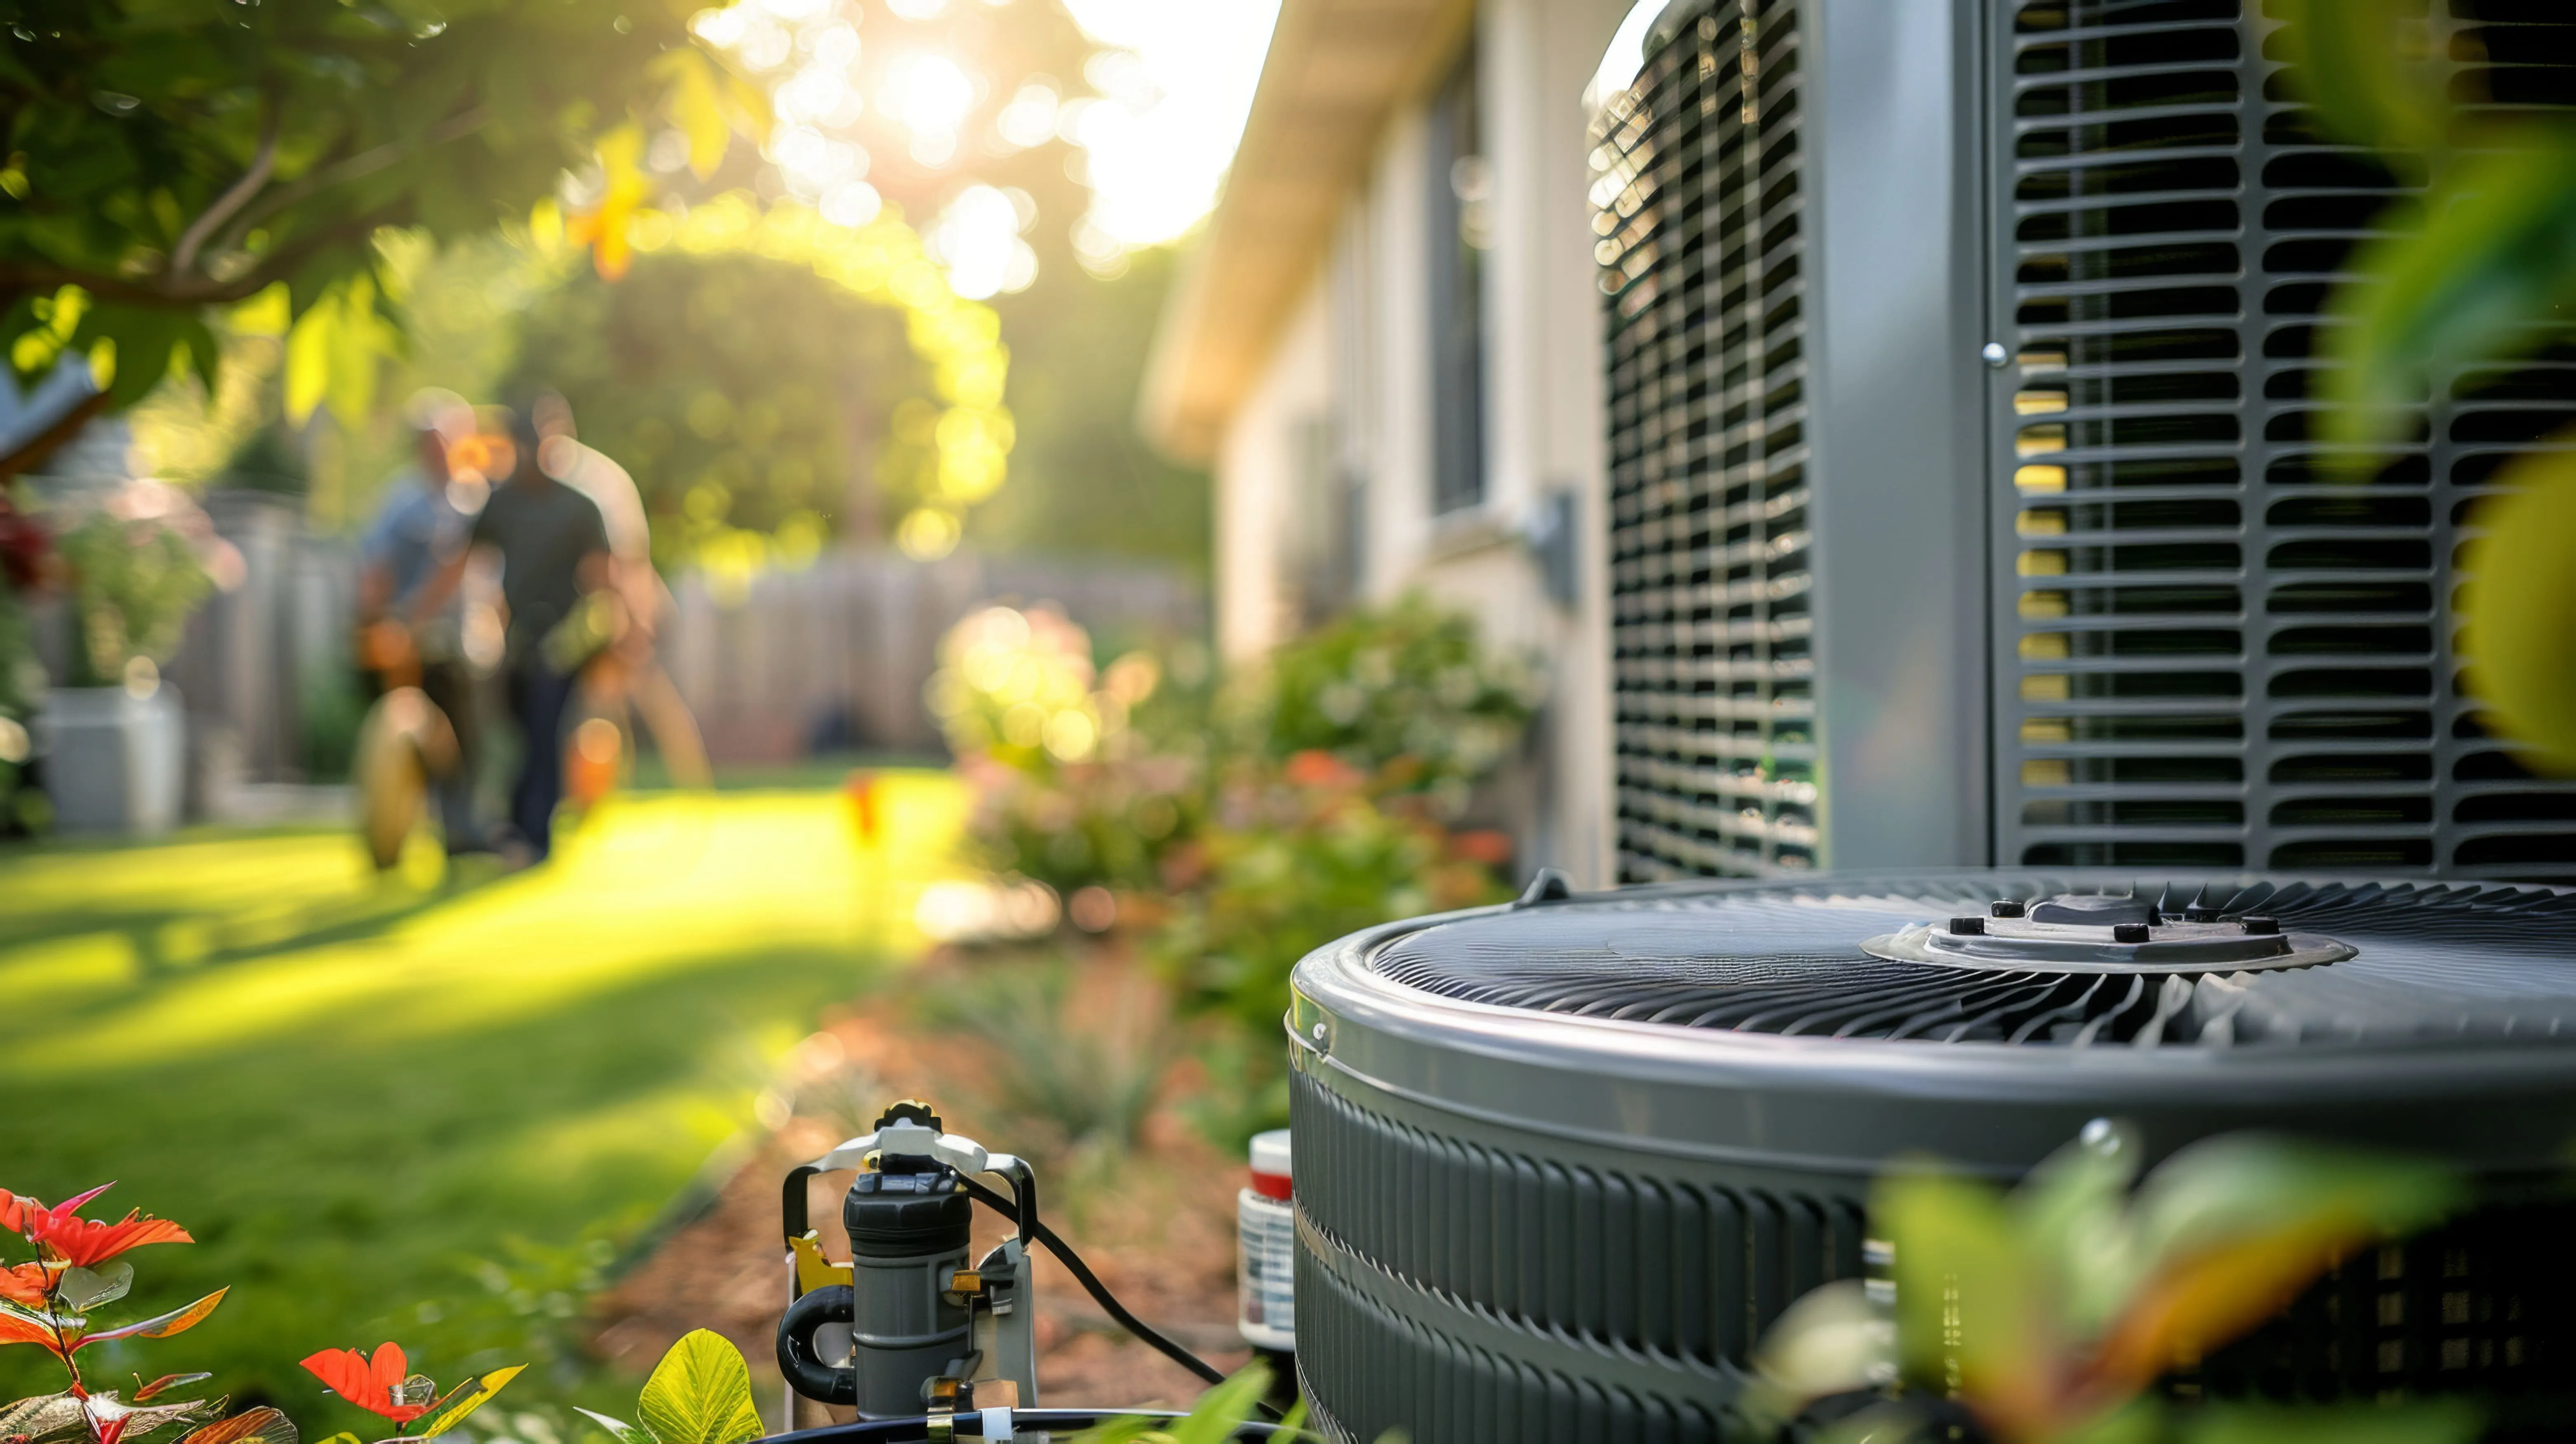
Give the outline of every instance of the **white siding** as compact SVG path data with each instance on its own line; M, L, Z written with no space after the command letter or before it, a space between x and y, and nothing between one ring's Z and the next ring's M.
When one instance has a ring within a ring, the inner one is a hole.
M1479 16L1483 148L1494 175L1494 243L1486 267L1486 490L1483 505L1435 519L1431 513L1431 304L1426 291L1428 224L1427 128L1418 103L1390 126L1328 258L1254 388L1230 421L1218 457L1217 585L1220 645L1229 657L1253 654L1285 638L1297 623L1285 551L1288 487L1299 483L1301 426L1329 420L1347 473L1364 481L1362 594L1383 601L1417 588L1478 616L1489 642L1541 656L1554 682L1546 720L1514 792L1525 863L1564 867L1586 886L1610 883L1610 676L1600 550L1603 477L1599 314L1586 193L1588 142L1579 98L1628 0L1487 0ZM1569 610L1548 599L1540 569L1521 539L1534 509L1558 488L1575 492L1582 540L1581 601Z

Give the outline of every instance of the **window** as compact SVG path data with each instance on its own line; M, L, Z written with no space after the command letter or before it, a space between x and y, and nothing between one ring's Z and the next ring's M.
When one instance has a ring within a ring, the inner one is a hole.
M1428 289L1431 303L1434 512L1443 514L1479 505L1485 496L1483 259L1490 242L1491 170L1481 152L1475 46L1473 39L1434 101L1430 112Z

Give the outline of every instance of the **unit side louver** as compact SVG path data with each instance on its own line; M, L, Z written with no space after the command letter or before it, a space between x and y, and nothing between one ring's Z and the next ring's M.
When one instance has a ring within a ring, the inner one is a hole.
M1637 83L1594 122L1593 201L1608 325L1610 571L1617 761L1617 840L1622 876L1647 880L1697 873L1766 874L1812 866L1816 845L1806 469L1800 39L1794 1L1675 5Z
M2038 0L2010 7L1995 37L1996 290L2012 355L1997 396L1996 855L2006 863L2362 868L2531 878L2576 875L2576 789L2536 782L2484 728L2461 687L2453 599L2467 512L2511 453L2576 422L2576 358L2563 348L2524 364L2445 367L2407 448L2363 485L2335 479L2316 433L2317 352L2329 298L2358 244L2408 219L2383 208L2405 188L2378 160L2322 137L2287 73L2283 23L2235 0ZM2448 57L2454 93L2513 110L2576 104L2576 11L2437 0L2428 17L2430 54Z

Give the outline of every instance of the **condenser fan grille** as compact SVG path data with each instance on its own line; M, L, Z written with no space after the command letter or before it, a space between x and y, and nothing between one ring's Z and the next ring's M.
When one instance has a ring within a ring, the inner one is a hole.
M2011 899L2026 901L2073 890L2062 880L2015 875L1971 888L1913 886L1885 891L1799 885L1541 906L1443 924L1393 938L1369 960L1377 975L1422 993L1495 1006L1688 1028L1846 1039L2040 1046L2173 1046L2402 1045L2576 1035L2576 893L2539 888L2244 881L2140 884L2134 891L2168 917L2261 915L2359 949L2345 962L2271 972L2140 973L1984 970L1871 956L1862 940Z
M1800 7L1791 0L1721 0L1686 21L1683 6L1664 23L1678 26L1594 124L1593 193L1601 287L1607 297L1609 584L1615 675L1618 837L1622 877L1645 881L1708 873L1760 875L1812 867L1816 845L1808 510L1806 232Z
M2576 789L2534 780L2484 727L2458 680L2454 558L2510 456L2576 422L2576 351L2563 343L2517 364L2444 366L2402 452L2364 485L2339 481L2318 431L2321 328L2355 247L2412 221L2387 207L2409 184L2319 127L2290 68L2301 39L2256 0L2027 0L1995 31L1996 325L2014 351L1996 400L1997 629L1998 856L2027 865L2321 868L2560 879L2576 873ZM2575 10L2501 0L2438 0L2412 9L2453 93L2495 119L2563 118L2576 99Z

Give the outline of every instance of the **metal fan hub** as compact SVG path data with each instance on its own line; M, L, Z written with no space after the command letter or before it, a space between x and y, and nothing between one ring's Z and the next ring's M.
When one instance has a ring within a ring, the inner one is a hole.
M2209 974L2309 967L2354 958L2358 949L2319 933L2284 933L2275 919L2259 914L2221 921L2165 920L2143 899L2090 896L2054 899L2023 910L2019 903L1993 905L1991 917L1962 916L1943 923L1928 922L1862 940L1860 950L1878 958L1998 971L2045 971L2070 974ZM2065 916L2084 921L2052 921Z

